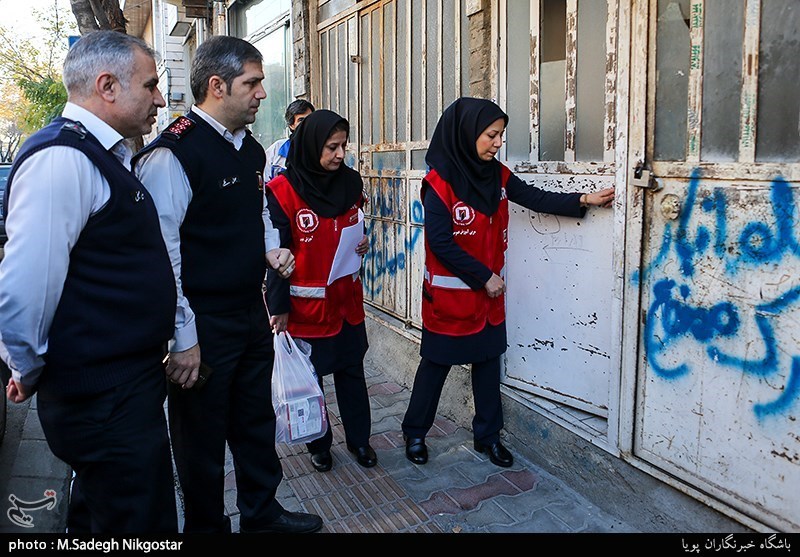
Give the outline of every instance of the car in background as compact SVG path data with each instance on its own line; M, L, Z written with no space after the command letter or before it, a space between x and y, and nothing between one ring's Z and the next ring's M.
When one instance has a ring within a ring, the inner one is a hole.
M6 187L11 168L11 163L0 163L0 249L5 245L7 238L5 227L5 223L2 209L5 195Z

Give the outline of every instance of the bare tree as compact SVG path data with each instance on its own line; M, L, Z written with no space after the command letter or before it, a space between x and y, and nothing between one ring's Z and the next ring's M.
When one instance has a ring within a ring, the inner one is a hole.
M21 129L14 122L5 122L0 125L0 162L8 162L12 161L20 144L23 134Z
M119 4L119 0L70 0L72 11L75 16L80 33L83 34L100 29L121 31L125 34L127 21Z
M72 10L77 22L79 30L82 35L97 30L112 30L127 33L127 21L121 8L119 0L70 0ZM143 147L143 138L139 136L129 140L135 153Z

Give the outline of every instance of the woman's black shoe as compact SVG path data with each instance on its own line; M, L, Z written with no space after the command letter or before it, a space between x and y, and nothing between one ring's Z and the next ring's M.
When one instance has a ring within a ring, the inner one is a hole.
M490 461L498 466L505 467L509 467L513 465L513 455L504 447L500 441L495 442L488 445L484 445L476 441L474 444L474 449L480 453L488 453Z
M424 438L415 438L404 435L404 437L406 444L406 456L412 463L420 465L427 463L428 459L428 453Z
M321 452L312 454L311 457L311 462L314 469L320 472L324 472L330 470L332 466L332 457L330 451L326 450Z

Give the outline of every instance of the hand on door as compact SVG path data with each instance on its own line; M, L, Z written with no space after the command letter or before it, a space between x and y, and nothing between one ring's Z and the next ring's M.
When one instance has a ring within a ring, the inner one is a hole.
M581 206L595 206L607 208L611 207L615 196L615 192L613 187L607 188L600 191L587 194L582 194L580 200Z

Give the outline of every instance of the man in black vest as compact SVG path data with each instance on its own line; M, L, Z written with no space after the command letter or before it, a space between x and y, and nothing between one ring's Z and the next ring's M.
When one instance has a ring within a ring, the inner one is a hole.
M12 402L22 402L36 392L39 418L51 452L71 466L89 520L81 526L95 533L177 532L177 513L165 412L166 382L162 360L171 334L176 300L175 282L153 200L130 170L131 151L122 139L149 133L158 108L166 105L159 91L153 52L143 41L117 32L99 31L85 35L69 50L62 74L69 98L61 117L32 136L20 150L10 174L6 199L8 242L0 270L0 356L13 372L5 392ZM71 500L68 524L73 522Z
M241 532L315 532L323 526L320 517L311 514L288 512L274 498L283 473L275 447L275 417L272 405L271 384L273 357L272 335L262 295L262 284L268 264L286 275L293 269L293 256L281 248L277 231L272 228L263 193L264 150L245 126L253 122L261 100L265 97L261 53L247 41L229 36L213 36L198 47L192 64L191 85L196 104L188 114L177 119L135 158L134 167L155 201L176 279L178 298L174 335L170 343L166 369L171 381L168 404L171 439L185 504L185 532L231 532L230 518L225 514L224 495L225 445L227 441L234 459ZM196 383L201 364L207 378Z

